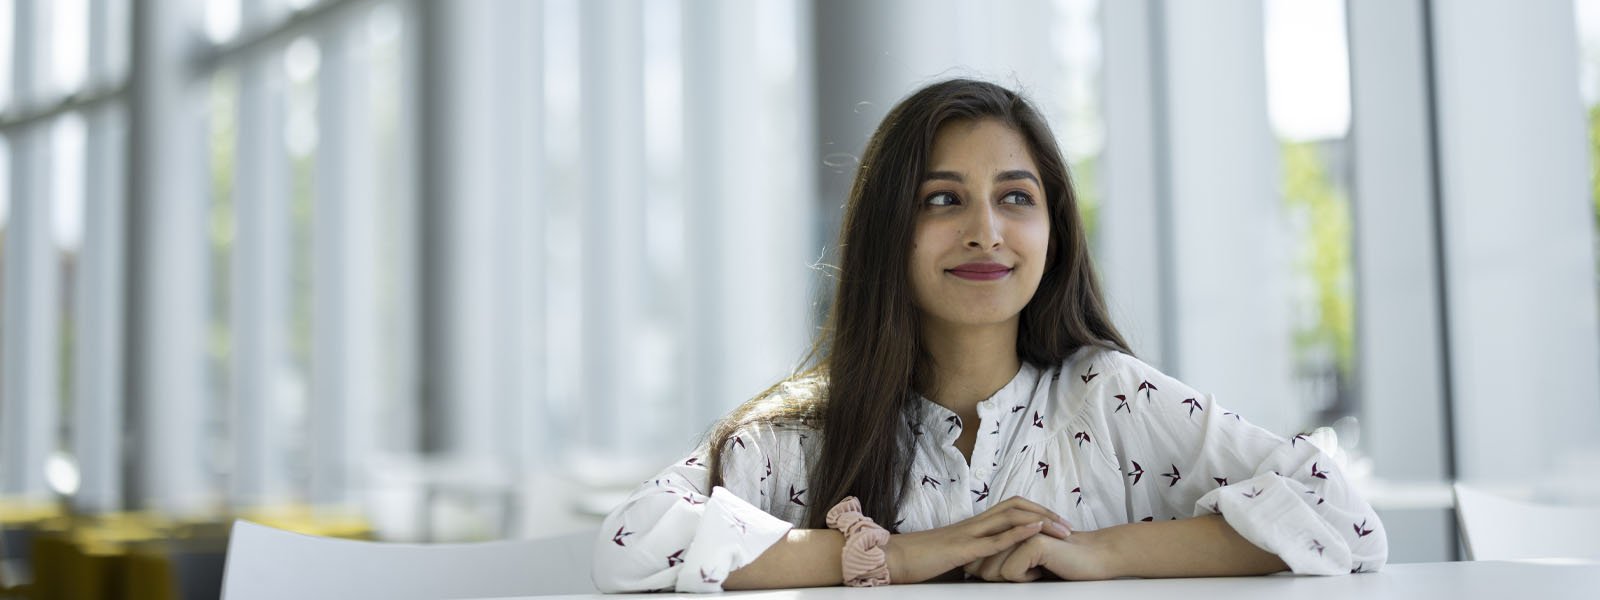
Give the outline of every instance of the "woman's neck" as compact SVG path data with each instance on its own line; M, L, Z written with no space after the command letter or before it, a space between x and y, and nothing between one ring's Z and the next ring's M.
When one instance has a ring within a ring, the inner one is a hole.
M973 326L924 321L923 340L933 365L923 394L930 400L964 417L976 415L976 405L990 397L1013 379L1021 366L1016 350L1018 318L994 325Z

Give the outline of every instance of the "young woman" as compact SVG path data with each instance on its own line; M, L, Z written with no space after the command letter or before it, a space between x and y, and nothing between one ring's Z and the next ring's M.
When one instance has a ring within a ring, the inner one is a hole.
M1010 581L1262 574L1288 569L1297 573L1329 574L1377 570L1388 556L1383 526L1329 457L1300 436L1286 440L1246 422L1206 396L1136 360L1109 319L1092 268L1067 169L1046 123L1022 97L991 83L954 79L919 90L890 111L869 142L852 188L840 237L837 288L828 325L815 344L808 368L740 407L719 423L700 450L644 483L605 519L595 553L594 581L602 591L681 591L922 582L943 577Z

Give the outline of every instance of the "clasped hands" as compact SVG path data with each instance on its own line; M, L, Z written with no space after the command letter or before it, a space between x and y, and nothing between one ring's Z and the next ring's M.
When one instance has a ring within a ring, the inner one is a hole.
M1091 536L1072 532L1071 525L1055 513L1036 503L1014 495L973 517L945 527L914 533L891 535L886 550L891 581L895 583L915 583L937 578L962 567L968 575L988 581L1024 582L1037 580L1048 573L1065 580L1105 579L1114 576L1108 569L1103 552L1092 551Z

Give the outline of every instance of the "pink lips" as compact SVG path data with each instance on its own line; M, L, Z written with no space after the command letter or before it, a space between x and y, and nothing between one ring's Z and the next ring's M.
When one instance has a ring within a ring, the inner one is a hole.
M946 270L951 274L965 279L978 280L994 280L1006 277L1013 269L996 263L968 263Z

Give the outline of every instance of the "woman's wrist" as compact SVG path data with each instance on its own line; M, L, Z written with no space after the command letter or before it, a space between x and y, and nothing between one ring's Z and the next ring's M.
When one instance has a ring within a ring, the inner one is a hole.
M898 534L891 534L888 541L883 547L885 554L886 564L890 574L890 578L891 582L901 582L903 573L899 570L899 565L903 563L900 556L901 547L898 538L902 537Z
M1071 561L1075 564L1069 569L1057 570L1053 564L1046 564L1047 569L1057 573L1072 571L1081 575L1075 579L1100 580L1126 576L1130 574L1126 566L1129 564L1123 544L1117 543L1117 533L1114 528L1088 531L1076 531L1062 541L1064 552L1054 556L1049 560L1062 561Z
M891 534L888 541L884 546L885 555L891 583L912 583L910 574L905 569L907 562L906 556L907 550L907 534Z
M1259 548L1238 534L1217 514L1190 519L1122 524L1091 532L1076 532L1065 541L1077 542L1073 546L1051 554L1050 559L1069 565L1075 559L1080 567L1093 570L1084 578L1146 577L1150 578L1259 575L1286 569L1279 557Z

